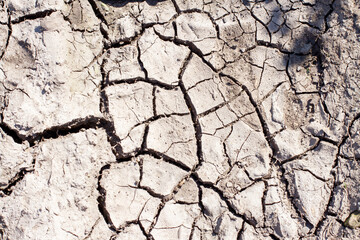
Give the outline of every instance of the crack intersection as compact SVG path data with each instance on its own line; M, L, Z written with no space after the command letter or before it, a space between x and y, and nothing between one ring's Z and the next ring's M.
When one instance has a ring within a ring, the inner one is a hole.
M0 23L4 20L7 36L0 43L0 100L4 100L0 110L0 144L19 150L12 163L5 150L0 149L0 160L4 166L4 178L0 175L0 207L16 204L16 198L22 197L35 179L47 176L49 194L58 191L56 184L69 184L69 194L77 197L73 199L59 195L58 209L53 210L44 203L40 207L62 219L72 208L90 221L89 226L81 226L81 231L68 224L60 227L71 238L94 239L99 236L110 239L121 239L129 236L140 239L168 239L173 236L189 239L206 239L214 236L224 239L242 239L246 237L280 239L317 237L323 235L332 218L336 225L336 237L359 232L345 227L344 214L355 210L352 202L360 196L353 190L340 190L346 180L355 187L358 167L345 170L343 164L359 163L357 144L360 114L353 106L360 101L356 92L356 69L348 76L349 62L343 67L344 58L358 66L355 35L340 26L356 12L335 1L240 1L235 3L211 1L123 1L77 0L64 2L65 7L43 5L35 11L17 9L16 4L0 1ZM40 28L34 24L45 18L56 22L59 14L67 26L66 45L59 40L59 50L52 49L55 38L66 32L53 26ZM65 116L70 110L60 111L64 116L58 123L46 115L46 107L60 106L74 101L74 118ZM13 234L9 214L5 211L0 217L0 235ZM90 199L94 197L99 213L95 219L89 215ZM344 40L339 47L336 32L345 31L355 48ZM33 107L38 115L33 124L28 119ZM96 187L97 193L82 193L88 191L86 184ZM27 25L34 27L32 32L20 30ZM66 66L79 64L78 71ZM340 203L339 197L346 196L350 199ZM17 187L25 192L13 194ZM14 63L22 55L23 62ZM32 161L24 160L30 153ZM59 74L50 72L53 66ZM67 80L52 80L53 76ZM28 217L33 213L30 204ZM47 100L37 102L36 97ZM86 111L77 113L79 107Z

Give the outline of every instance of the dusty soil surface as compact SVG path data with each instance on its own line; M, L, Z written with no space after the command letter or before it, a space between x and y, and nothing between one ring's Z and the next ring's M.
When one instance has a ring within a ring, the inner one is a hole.
M0 0L0 240L41 239L110 239L114 240L139 239L171 240L177 239L359 239L360 166L360 3L354 0L173 0L158 1L59 0Z

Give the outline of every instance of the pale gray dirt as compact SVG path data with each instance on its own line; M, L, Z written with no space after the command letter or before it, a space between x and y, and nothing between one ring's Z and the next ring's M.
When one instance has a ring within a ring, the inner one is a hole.
M98 240L154 239L158 240L199 239L360 239L360 219L356 219L360 205L360 6L357 0L145 0L120 1L100 0L0 0L0 240L40 239Z

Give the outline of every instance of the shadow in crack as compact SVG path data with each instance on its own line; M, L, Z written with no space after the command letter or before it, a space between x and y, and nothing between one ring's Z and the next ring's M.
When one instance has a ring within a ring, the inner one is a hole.
M329 28L328 23L328 17L335 11L339 11L339 9L334 9L334 0L315 1L311 4L304 1L293 3L290 1L282 1L266 0L262 1L256 0L242 0L242 2L251 14L258 24L257 35L257 44L274 48L285 54L284 62L287 62L287 67L304 66L309 61L316 67L320 75L322 74L321 57L321 36L326 33Z
M122 7L128 4L128 3L139 2L143 2L145 1L148 5L155 6L157 3L165 1L167 0L126 0L122 1L116 0L101 0L102 3L109 5L113 7Z

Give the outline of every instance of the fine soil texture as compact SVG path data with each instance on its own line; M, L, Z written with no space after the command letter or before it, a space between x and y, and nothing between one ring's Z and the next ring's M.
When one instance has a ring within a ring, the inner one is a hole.
M0 0L0 240L256 240L289 239L360 239L360 2L355 0L116 0Z

